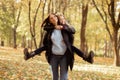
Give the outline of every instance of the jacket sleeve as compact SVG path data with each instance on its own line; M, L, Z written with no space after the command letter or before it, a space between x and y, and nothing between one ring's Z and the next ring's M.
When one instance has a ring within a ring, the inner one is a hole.
M63 29L70 33L75 34L75 30L74 27L67 25L63 25Z
M53 25L49 24L46 24L44 27L45 32L46 31L53 30L54 29Z

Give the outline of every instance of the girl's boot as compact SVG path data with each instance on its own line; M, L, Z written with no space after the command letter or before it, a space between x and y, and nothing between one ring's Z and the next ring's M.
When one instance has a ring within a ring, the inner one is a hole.
M24 59L27 60L35 56L35 52L33 52L29 53L27 48L25 48L24 51Z

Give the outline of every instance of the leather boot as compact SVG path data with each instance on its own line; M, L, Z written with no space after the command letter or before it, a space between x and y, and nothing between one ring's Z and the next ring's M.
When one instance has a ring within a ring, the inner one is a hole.
M34 57L35 53L36 52L29 53L27 48L25 48L24 51L24 59L27 60L33 57Z
M90 51L88 56L83 57L84 60L92 64L94 61L93 57L94 59L94 52L92 51Z

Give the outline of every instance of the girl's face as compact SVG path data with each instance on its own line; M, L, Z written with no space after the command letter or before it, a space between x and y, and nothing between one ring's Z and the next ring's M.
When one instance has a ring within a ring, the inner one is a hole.
M50 14L49 17L50 24L51 22L53 25L57 25L58 21L58 19L56 15L52 14Z
M58 16L61 24L65 24L66 21L65 20L64 16Z

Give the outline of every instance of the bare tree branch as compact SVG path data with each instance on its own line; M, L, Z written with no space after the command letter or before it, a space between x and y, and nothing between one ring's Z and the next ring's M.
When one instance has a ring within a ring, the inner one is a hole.
M104 9L103 6L103 1L102 4L102 9L104 13L105 17L104 19L102 12L100 12L100 11L96 4L94 0L92 0L95 7L102 19L105 24L106 29L108 32L110 36L111 41L112 39L112 33L111 35L110 30L107 23L107 14ZM108 0L106 0L106 1L107 1ZM108 4L108 3L107 2L107 4Z
M96 4L94 0L92 0L93 3L96 9L104 22L105 22L103 15L100 11Z
M20 7L17 18L16 23L16 24L15 28L17 28L19 23L19 19L21 14L22 7L20 5Z
M44 4L42 10L43 8L42 20L43 22L44 18L44 15L46 3L47 0L45 0Z
M30 31L32 38L34 42L35 47L37 50L37 46L35 36L35 29L33 28L35 28L33 24L32 26L31 19L31 2L30 0L28 4L29 6L29 15L28 13L30 27ZM35 21L36 21L36 20L35 19ZM32 50L32 47L31 48Z
M41 1L40 1L36 10L33 23L33 32L35 36L35 28L36 18L41 4Z
M31 16L31 2L30 0L28 4L29 6L29 16L28 14L29 20L30 28L31 36L34 37L32 29Z

